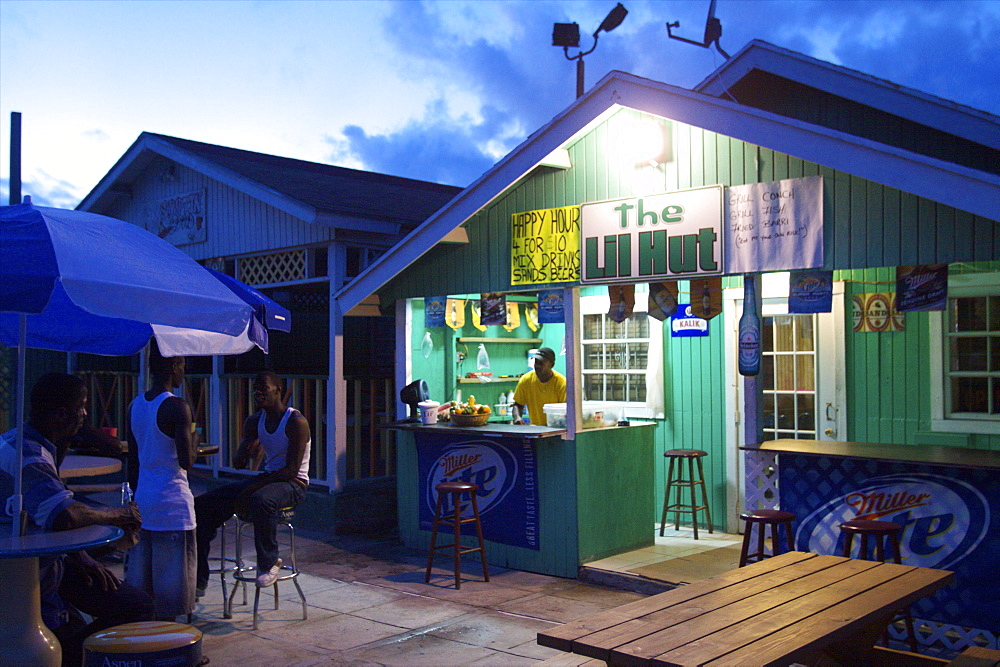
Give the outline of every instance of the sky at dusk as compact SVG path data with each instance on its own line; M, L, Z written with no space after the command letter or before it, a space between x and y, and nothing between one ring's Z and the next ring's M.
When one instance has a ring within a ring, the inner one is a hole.
M74 208L144 131L283 156L462 186L467 185L574 100L575 68L551 42L553 22L579 22L583 48L615 1L336 1L72 1L0 0L0 198L8 203L10 112L22 112L22 192L39 204ZM758 39L978 109L1000 115L1000 1L989 0L718 0L716 14L723 26L722 47L731 54ZM587 89L613 69L691 89L725 61L717 52L668 39L665 23L681 21L675 33L700 41L710 0L622 1L629 12L621 27L601 36L596 51L585 58Z

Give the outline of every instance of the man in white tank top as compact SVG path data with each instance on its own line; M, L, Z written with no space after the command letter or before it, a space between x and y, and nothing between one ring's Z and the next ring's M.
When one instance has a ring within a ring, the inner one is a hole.
M194 501L186 476L197 456L197 444L192 427L192 412L188 402L172 393L184 381L185 357L163 358L153 341L149 361L151 388L134 399L130 406L129 457L129 481L135 491L135 500L144 518L139 543L130 554L126 572L126 581L154 597L157 619L171 621L177 616L192 613L195 603L196 547Z
M234 467L239 469L263 456L263 471L253 477L209 491L195 498L195 510L197 521L198 555L197 586L200 594L207 584L209 576L208 554L217 531L233 513L248 517L254 523L254 537L257 556L257 587L267 587L274 583L280 571L281 563L277 539L277 511L295 506L303 500L309 483L309 459L311 440L308 422L297 409L286 407L284 399L284 383L274 372L266 371L257 375L253 386L255 406L259 409L244 421L242 439L233 462Z

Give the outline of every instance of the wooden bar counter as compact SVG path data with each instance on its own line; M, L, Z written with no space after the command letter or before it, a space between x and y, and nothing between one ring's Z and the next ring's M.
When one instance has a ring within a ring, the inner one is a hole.
M406 545L422 549L428 547L435 486L440 481L471 481L480 486L478 501L490 565L575 578L582 563L650 546L654 536L649 517L654 516L653 425L633 423L629 426L588 429L567 440L565 430L540 426L489 423L481 427L460 427L447 423L427 424L399 422L386 426L397 431L397 496L400 535Z

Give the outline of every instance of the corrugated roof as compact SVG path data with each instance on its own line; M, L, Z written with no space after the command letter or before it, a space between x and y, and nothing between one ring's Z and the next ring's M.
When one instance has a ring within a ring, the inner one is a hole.
M420 223L454 197L462 188L394 176L270 155L151 133L142 133L170 143L178 148L210 161L291 198L319 209L354 217L409 223Z

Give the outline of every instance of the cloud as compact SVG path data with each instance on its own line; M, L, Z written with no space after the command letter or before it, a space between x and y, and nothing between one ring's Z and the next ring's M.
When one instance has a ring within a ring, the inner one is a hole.
M29 195L35 205L59 208L75 208L81 198L74 185L66 181L58 179L41 170L37 170L30 175L22 175L21 192L22 198ZM9 178L3 178L0 182L0 199L5 204L9 203L10 191L10 185Z

